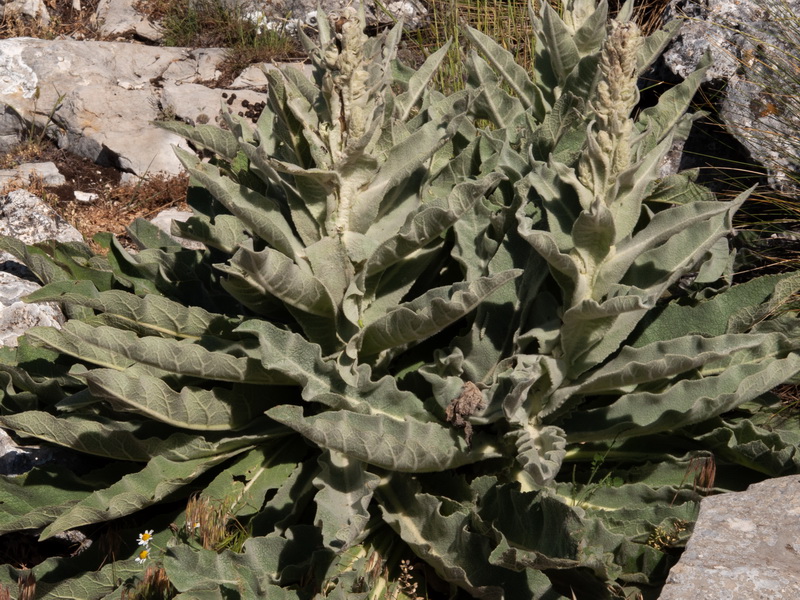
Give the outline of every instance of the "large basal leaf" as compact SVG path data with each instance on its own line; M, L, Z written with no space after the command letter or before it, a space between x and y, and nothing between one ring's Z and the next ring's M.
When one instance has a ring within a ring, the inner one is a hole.
M220 599L229 597L277 600L297 600L301 597L298 591L279 587L282 566L305 562L309 554L310 547L303 548L306 555L300 556L299 542L274 534L250 539L244 543L243 553L239 554L226 550L219 554L209 550L193 550L185 546L171 547L163 561L169 580L185 598L206 597L199 595L217 591Z
M242 246L229 263L214 265L221 271L244 282L262 294L275 296L289 306L316 316L333 317L336 309L330 294L321 280L301 268L284 254L268 248L257 253Z
M28 472L14 477L6 476L0 477L0 505L4 508L0 514L0 535L10 532L44 527L93 491L93 482L84 481L73 473L62 468L54 467L35 468Z
M616 351L637 324L653 306L655 299L643 295L641 290L629 289L627 294L617 296L599 303L591 299L584 300L564 312L560 341L568 367L568 376L573 379L603 361Z
M789 297L800 288L800 273L761 276L734 286L725 291L695 305L680 305L673 302L667 306L655 317L647 321L646 325L641 331L632 345L639 347L660 340L691 334L700 334L708 336L718 336L728 332L735 333L744 332L772 313Z
M139 373L127 373L104 369L96 369L87 374L87 383L93 395L107 400L122 410L133 411L158 421L178 427L203 431L225 431L239 429L250 425L270 402L254 390L214 388L207 390L194 386L184 386L177 392L162 380Z
M307 447L296 435L275 440L271 443L262 443L237 457L203 489L203 496L214 501L226 501L226 506L238 519L246 519L259 513L264 505L267 498L287 482L297 468L298 462L307 452Z
M550 588L549 581L545 584L546 578L539 578L537 589L533 587L525 572L516 572L493 565L489 562L494 546L493 540L479 532L486 527L471 512L469 507L422 492L416 482L405 477L395 475L376 491L383 518L410 547L421 558L434 568L439 576L465 590L474 598L497 600L504 598L518 598L522 600L545 597L544 592Z
M101 523L129 515L137 511L160 502L175 492L188 485L207 470L242 451L238 450L224 454L178 462L165 459L159 456L152 459L141 471L124 476L116 483L105 489L96 491L83 499L55 519L41 534L40 540L44 540L58 533L88 524Z
M0 571L0 585L5 585L8 590L16 590L19 577L32 573L36 581L35 592L37 598L48 598L68 600L105 600L112 592L115 598L120 598L120 583L142 574L142 566L132 559L114 561L97 568L84 562L82 566L75 566L76 557L57 557L47 559L30 570L16 569L5 564Z
M577 442L629 437L671 430L715 417L767 392L800 371L800 356L793 354L781 359L768 358L758 361L730 365L718 374L695 379L686 379L679 381L662 392L635 392L624 395L609 406L581 411L572 415L563 426L569 432L568 437L569 442Z
M459 283L446 287L432 289L416 299L402 305L365 327L360 335L360 354L367 356L374 355L384 350L399 347L428 338L468 314L497 289L521 274L522 270L516 269L503 272L491 277L483 277L471 283Z
M145 335L157 335L181 338L198 339L204 335L231 336L233 329L239 324L237 320L221 315L212 313L198 307L184 305L159 295L148 295L143 298L127 292L116 290L99 292L92 283L85 281L67 281L52 285L48 285L26 296L26 302L57 302L88 307L101 312L97 318L103 322L124 329L129 329Z
M293 232L291 226L282 215L280 207L275 201L243 185L237 184L228 177L223 176L214 166L196 161L197 159L179 154L188 171L226 208L250 231L290 258L296 259L303 254L302 245Z
M266 369L282 373L297 382L302 388L302 398L308 402L318 402L334 409L344 409L360 413L389 415L400 419L408 417L425 421L432 418L420 400L411 392L400 390L394 378L388 375L373 382L370 367L362 364L344 381L345 373L340 372L335 362L323 359L320 347L307 341L300 335L280 329L264 321L247 321L241 326L241 330L257 334L261 343L262 363Z
M755 419L733 419L720 422L708 432L696 434L692 437L707 446L717 457L735 465L739 465L770 477L778 477L796 474L800 469L800 433L796 424L797 420L794 415L773 414L770 410L770 421L761 426L755 423ZM773 409L779 411L779 406Z
M189 240L199 241L208 247L217 249L232 255L240 245L246 243L250 238L241 220L232 215L218 214L213 217L213 223L211 217L197 213L185 221L179 221L173 220L171 228L172 234Z
M464 31L472 43L477 47L500 76L505 84L509 86L525 109L535 106L540 111L545 104L540 91L532 81L526 70L515 61L512 54L505 50L490 37L473 28L469 27ZM537 118L544 115L539 115L537 110Z
M451 44L452 40L448 40L442 47L428 56L423 64L417 69L414 72L409 79L406 92L398 96L395 101L397 105L397 118L401 121L405 122L418 102L429 88L429 85L435 74L439 66L444 59Z
M98 415L57 417L43 411L27 411L17 414L0 416L2 426L24 436L29 436L94 456L99 456L121 461L147 462L155 456L177 461L208 457L233 451L239 448L256 444L279 433L274 428L264 429L261 434L211 439L202 435L176 432L164 438L143 434L141 424L105 418Z
M455 185L447 198L438 201L434 200L420 206L419 210L413 214L399 232L380 246L368 260L366 270L368 275L372 275L390 266L405 257L423 248L436 239L463 215L472 209L475 203L490 189L496 186L502 178L501 174L495 173L476 181L467 181Z
M794 351L799 343L779 334L732 334L707 337L700 335L691 335L638 347L625 346L614 359L571 385L562 387L552 395L552 405L560 405L561 400L575 395L586 396L595 394L619 392L636 385L671 379L681 374L696 371L702 373L706 364L710 372L714 372L731 363L747 362L774 357L783 357Z
M48 328L33 328L26 333L31 338L61 352L102 367L124 370L134 364L147 365L156 369L210 380L271 385L292 384L291 380L263 369L259 359L236 355L245 354L245 347L240 344L220 344L221 351L208 350L200 344L214 347L220 340L205 338L196 343L192 341L176 341L155 336L139 337L134 333L107 326L93 327L72 319L60 330Z
M367 189L356 197L358 201L353 207L354 218L350 222L349 230L367 234L373 225L381 226L381 222L385 217L378 218L378 209L385 195L395 186L411 178L415 171L434 155L455 133L463 120L466 107L466 99L462 102L454 102L454 96L444 101L449 105L453 105L446 118L427 123L415 131L401 142L395 145L388 151L380 169L371 180Z
M474 51L470 51L467 61L468 84L474 89L479 90L474 102L470 107L471 115L488 120L499 128L506 129L513 127L514 118L524 112L525 108L519 99L507 93L503 88L500 80L487 62Z
M490 559L492 563L516 570L524 568L543 569L554 569L573 568L579 565L577 558L581 522L577 512L561 500L546 491L534 492L521 492L518 484L494 485L484 496L478 498L478 513L484 521L492 526L501 537L501 543L494 550Z
M647 226L632 237L618 242L614 255L604 262L600 269L595 287L597 294L605 294L611 285L622 282L624 277L639 287L649 286L672 273L670 269L677 266L685 270L694 266L690 261L700 248L708 247L730 231L730 218L747 196L741 196L731 203L717 202L699 202L676 206L656 214Z
M580 59L580 55L574 39L566 24L549 4L543 4L540 11L542 26L541 30L550 61L550 65L559 83L564 82ZM595 14L593 18L599 18L603 15Z
M240 149L235 136L229 131L214 125L206 124L190 125L180 121L155 121L154 124L163 129L173 132L190 141L230 160L234 158Z
M376 466L397 471L410 472L425 472L440 471L471 463L494 455L495 449L478 446L470 452L465 441L453 430L434 423L424 423L411 419L401 420L383 415L368 415L345 411L330 411L316 415L304 416L302 407L283 405L266 411L268 416L298 432L322 448L338 451L351 458Z
M537 485L545 485L554 480L561 468L565 452L566 442L565 433L561 428L553 426L546 426L536 423L524 423L512 430L506 435L514 442L517 452L517 461L523 469Z
M686 77L681 83L670 88L660 95L656 105L643 110L637 119L636 126L639 131L646 132L652 146L661 141L664 135L673 128L684 115L688 106L710 65L710 53L702 58L697 69Z

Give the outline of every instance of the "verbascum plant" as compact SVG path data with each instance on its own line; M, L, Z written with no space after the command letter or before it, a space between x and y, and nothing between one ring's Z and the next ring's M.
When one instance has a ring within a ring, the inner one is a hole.
M717 484L704 477L702 488L729 489L730 482L798 471L800 462L792 450L800 435L792 422L769 425L759 411L766 392L800 372L796 316L780 308L800 286L796 273L733 284L734 255L727 246L732 215L746 197L720 202L682 173L659 180L659 161L692 122L685 109L703 73L696 74L636 115L636 79L668 34L642 40L626 9L609 25L605 4L575 0L559 17L545 4L534 20L539 43L534 77L512 68L509 54L481 37L471 89L448 97L427 89L444 48L413 73L394 62L400 27L368 40L362 19L352 14L335 30L322 18L318 43L305 39L314 67L311 80L292 68L269 73L268 104L255 126L227 114L227 128L164 124L215 156L209 162L178 152L193 178L193 217L175 231L204 243L206 250L185 250L141 221L130 229L143 250L133 255L107 237L108 257L2 242L48 283L28 300L61 302L73 316L61 330L36 328L3 357L2 425L9 430L94 457L81 472L48 465L0 482L8 507L0 532L34 531L42 540L78 528L99 540L77 558L52 558L32 569L44 593L104 599L141 579L142 561L158 559L178 598L381 598L393 594L488 598L610 598L657 591L694 518L700 496L685 473L716 453ZM198 544L185 502L198 496L203 506L215 503L249 536L240 551ZM132 543L102 554L101 532L121 530ZM413 588L407 560L413 555L429 568ZM504 103L514 110L497 110L491 130L474 125ZM15 581L16 569L0 570L0 584Z

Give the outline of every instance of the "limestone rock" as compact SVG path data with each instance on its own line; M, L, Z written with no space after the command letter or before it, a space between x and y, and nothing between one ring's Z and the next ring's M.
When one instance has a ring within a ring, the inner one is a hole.
M0 18L6 19L12 16L13 14L22 15L35 19L45 25L49 24L50 20L50 16L45 3L43 0L0 0Z
M172 232L172 225L173 221L185 221L194 214L190 211L186 211L172 208L159 212L156 216L151 219L151 223L155 225L172 237L184 247L190 249L202 249L206 247L203 243L175 236Z
M199 84L186 84L178 85L170 83L164 85L162 93L162 108L165 113L174 118L191 123L211 123L219 126L223 124L221 109L229 110L235 114L240 113L244 116L246 109L245 104L254 104L264 100L264 94L246 89L233 92L221 89L212 89ZM227 95L227 99L222 96Z
M351 0L290 0L228 0L228 3L240 10L244 16L265 29L280 30L294 35L302 27L312 31L317 27L317 13L319 6L327 15L339 15L346 6L355 6ZM370 27L393 24L396 19L402 18L406 27L410 29L418 28L427 21L428 12L424 3L419 0L397 0L381 3L370 0L365 0L361 3L364 8L366 24Z
M6 189L10 186L23 186L31 184L35 179L45 185L54 186L63 185L66 181L65 177L59 172L57 166L51 162L43 162L41 163L27 163L21 164L13 169L5 170L0 170L0 192Z
M279 68L275 65L271 64L264 64L262 65L252 65L244 69L235 80L231 83L230 88L236 90L244 88L249 88L262 89L267 87L267 81L265 71L273 70ZM286 67L297 68L304 72L307 77L311 77L313 70L313 65L299 62L281 64L281 68Z
M4 106L0 121L0 151L9 149L8 141L20 142L20 133L30 130L31 121L56 139L60 147L100 163L115 166L136 176L160 173L170 175L180 173L182 168L172 149L173 144L188 150L186 142L178 136L156 127L152 122L163 116L160 106L162 86L188 84L212 80L218 75L217 66L224 56L224 50L199 50L152 47L129 43L13 38L0 41L0 105Z
M11 255L0 251L0 346L15 346L19 336L32 326L60 326L65 318L57 305L48 303L30 304L22 302L21 298L41 286L30 280L31 274ZM32 244L55 238L62 242L83 241L81 234L59 216L39 198L25 190L17 190L0 197L0 234L13 237L27 244Z
M73 227L66 222L38 197L24 190L17 190L0 197L0 234L13 237L27 244L32 244L51 239L55 239L63 242L76 241L83 241L82 235Z
M132 34L139 38L153 42L158 41L163 37L162 29L148 20L135 8L136 3L131 0L100 0L95 13L100 33L103 37L111 37Z
M705 600L790 600L798 597L800 585L800 477L796 475L766 481L750 486L746 492L721 494L702 500L699 516L692 535L678 564L672 568L658 600L685 600L689 598L701 598Z
M709 0L702 2L687 0L672 0L667 10L666 19L685 19L679 35L663 54L664 63L671 72L683 78L693 71L704 54L708 51L714 60L705 80L721 82L714 86L725 91L720 106L720 115L727 128L746 149L754 161L765 166L770 176L770 184L777 189L793 193L798 193L796 182L785 174L795 170L800 152L800 144L795 133L800 125L800 118L793 103L785 100L771 101L769 90L777 87L780 98L795 98L800 92L800 85L795 74L780 75L786 69L781 60L794 64L800 38L791 18L800 13L800 0L769 0L762 2L751 0Z
M23 279L9 273L0 271L0 346L16 346L18 338L33 326L47 326L60 327L64 321L63 313L57 305L50 303L24 303L21 298L41 287L37 284Z

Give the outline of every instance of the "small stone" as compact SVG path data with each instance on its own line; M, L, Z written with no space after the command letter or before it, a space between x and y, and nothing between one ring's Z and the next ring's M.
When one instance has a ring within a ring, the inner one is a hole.
M77 201L85 203L90 203L95 201L99 198L98 194L79 191L74 191L74 196Z

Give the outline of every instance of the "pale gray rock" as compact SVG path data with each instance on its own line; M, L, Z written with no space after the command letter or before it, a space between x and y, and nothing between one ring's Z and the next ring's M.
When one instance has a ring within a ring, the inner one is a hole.
M66 184L66 179L58 170L57 166L51 162L42 162L40 163L24 163L19 165L13 169L4 170L0 170L0 193L12 186L23 186L31 184L35 180L39 180L43 185L56 186Z
M163 36L161 28L151 22L135 8L138 3L134 0L99 0L95 14L100 34L105 37L123 36L131 34L139 38L153 42L159 41Z
M172 225L174 221L184 222L192 216L192 212L173 208L169 208L159 212L156 216L151 219L151 223L155 225L181 244L185 248L196 250L205 248L205 244L193 240L189 240L173 234L172 229Z
M706 52L711 52L713 64L706 74L706 80L727 79L737 71L741 54L749 45L747 34L762 24L766 15L762 4L748 0L672 0L666 9L665 22L678 18L683 21L679 35L664 53L663 59L667 67L674 73L683 79L693 72Z
M63 242L76 241L83 241L82 235L73 227L66 222L51 208L38 197L24 190L17 190L0 197L0 234L13 237L27 244L32 244L51 239L55 239Z
M57 305L50 303L24 303L21 298L41 287L39 285L6 272L0 271L0 346L6 346L15 347L19 337L32 327L37 326L51 326L60 328L64 321L63 313Z
M44 25L50 24L50 16L44 0L0 0L0 18L8 19L15 15L23 15L37 20Z
M261 28L268 30L278 30L295 35L300 28L313 33L317 26L318 10L320 6L325 13L332 16L340 15L347 6L358 6L349 0L228 0L229 4ZM365 19L368 27L393 24L396 19L402 19L407 29L415 29L427 22L428 12L424 3L418 0L399 0L377 3L372 0L365 0L359 4L364 6Z
M179 85L211 80L219 73L216 67L225 55L223 50L195 50L180 48L164 48L124 43L14 38L0 41L0 104L5 107L0 123L0 140L7 140L30 130L31 122L57 140L58 146L100 163L115 166L135 176L157 173L171 175L182 172L182 168L172 149L173 144L188 150L186 142L178 136L156 127L152 122L164 116L160 107L162 86L168 84Z
M229 103L232 91L221 89L213 89L197 84L165 84L162 93L162 111L171 117L190 123L207 123L222 125L221 110L226 110L237 114L247 112L242 103L256 103L265 100L265 94L245 89L236 91L234 99ZM223 94L228 96L227 100L223 98Z
M244 69L235 80L231 83L230 88L236 90L244 88L250 88L261 89L266 87L268 82L265 71L268 71L286 67L300 69L309 79L313 73L313 65L300 62L294 62L292 63L285 63L280 65L268 64L252 65Z
M30 273L10 254L0 252L0 346L16 346L18 337L33 326L51 326L60 327L64 320L63 314L57 305L50 303L27 304L22 301L23 297L39 288L39 284L30 280ZM0 197L0 234L13 237L27 244L32 244L52 239L64 242L83 241L82 235L59 216L40 198L24 190L17 190Z
M704 600L794 600L800 593L800 476L796 475L766 481L750 486L746 492L723 494L706 498L701 503L699 516L692 535L680 560L671 570L659 600L686 600L690 598L700 598Z
M679 35L663 55L664 64L672 73L682 78L693 72L705 52L712 54L713 62L705 77L706 81L725 82L714 87L725 90L720 104L720 116L730 132L746 149L754 161L766 167L771 185L778 190L798 194L797 184L786 173L797 169L800 158L800 144L795 133L800 125L800 119L794 103L779 100L773 104L769 89L784 99L800 96L800 84L795 73L780 74L788 70L780 63L781 57L795 57L800 43L800 35L793 20L800 11L800 0L766 0L758 2L753 0L672 0L667 10L667 20L678 18L684 20ZM778 66L773 72L763 66L771 64ZM789 58L788 63L794 64L796 59Z

